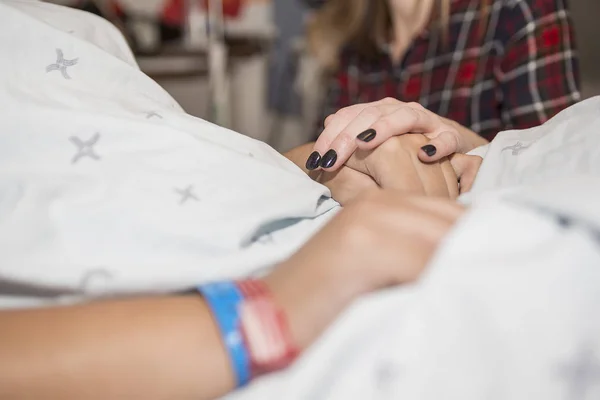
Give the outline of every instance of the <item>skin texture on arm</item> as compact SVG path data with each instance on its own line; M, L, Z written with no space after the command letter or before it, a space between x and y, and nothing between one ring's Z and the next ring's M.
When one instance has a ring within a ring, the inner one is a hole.
M123 399L128 398L161 399L212 399L223 395L234 389L233 373L218 330L206 302L197 294L175 296L101 301L82 305L19 311L0 311L0 399L45 398ZM283 265L266 280L275 297L288 315L290 326L296 342L302 350L309 345L324 328L363 288L356 286L330 268L320 272L313 269ZM313 280L317 272L320 279Z
M148 298L116 299L71 306L37 309L0 311L0 399L72 398L77 399L211 399L224 395L234 388L233 374L216 325L206 304L198 294ZM452 202L427 198L409 198L394 192L379 191L362 196L343 210L299 251L264 279L287 316L292 336L301 350L309 346L346 306L363 293L416 280L440 242L463 212L462 208Z

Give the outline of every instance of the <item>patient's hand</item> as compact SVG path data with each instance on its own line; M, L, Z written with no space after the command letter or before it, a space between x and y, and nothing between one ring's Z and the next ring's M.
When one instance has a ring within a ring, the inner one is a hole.
M357 150L346 163L346 166L358 172L369 175L378 186L384 189L393 189L408 194L422 195L447 198L456 198L459 193L457 175L448 159L444 158L439 161L426 164L419 160L418 155L420 148L429 141L421 134L394 136L373 150ZM331 172L324 172L325 177Z
M423 163L418 156L419 150L428 140L423 134L414 134L394 137L390 138L380 146L372 150L357 150L346 163L346 167L370 176L382 188L399 190L405 193L456 199L457 196L470 190L478 172L482 161L481 157L456 153L447 158L445 157L435 162ZM326 177L333 172L324 172L322 176Z
M297 252L273 270L265 279L278 303L285 310L296 344L303 348L309 346L335 317L361 295L387 287L411 282L418 279L427 264L464 210L459 204L447 199L407 196L401 193L387 190L375 190L362 195L347 205Z
M407 196L399 192L387 190L367 192L348 204L338 215L298 251L288 262L298 265L303 269L315 267L319 272L314 272L320 276L332 273L338 278L338 286L342 286L348 279L364 291L369 291L392 285L410 282L417 278L446 235L465 210L459 205L447 199Z
M416 134L399 136L391 138L378 147L372 150L359 150L355 152L344 166L334 171L326 171L322 170L308 171L304 164L308 152L312 151L312 144L304 145L289 152L285 155L300 167L314 179L328 187L331 191L333 198L342 204L347 203L362 193L374 188L393 189L409 194L427 195L440 197L455 198L459 193L457 176L447 158L426 165L417 158L421 146L428 141L424 136Z
M357 150L350 158L344 166L334 171L315 170L310 172L303 165L307 152L312 150L312 143L302 146L285 155L302 168L315 180L325 185L331 190L333 198L343 205L367 190L377 188L398 190L406 194L413 194L456 199L458 194L469 190L475 177L481 162L481 157L458 154L427 164L419 160L419 150L428 140L425 136L418 134L393 136L374 150Z

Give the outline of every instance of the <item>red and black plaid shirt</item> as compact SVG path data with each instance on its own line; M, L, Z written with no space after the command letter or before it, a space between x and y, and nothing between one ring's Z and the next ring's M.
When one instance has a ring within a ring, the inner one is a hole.
M564 0L494 0L485 22L481 17L479 0L453 0L447 42L444 46L440 30L425 32L414 41L400 64L394 65L384 50L376 60L363 60L351 51L344 52L340 69L331 81L326 99L324 117L352 104L370 102L387 97L393 97L406 102L418 102L433 112L453 120L491 140L500 130L528 128L542 123L580 99L578 62L574 45L574 38L569 13Z

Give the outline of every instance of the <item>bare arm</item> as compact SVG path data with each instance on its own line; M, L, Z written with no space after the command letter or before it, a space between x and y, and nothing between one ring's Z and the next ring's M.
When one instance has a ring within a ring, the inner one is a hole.
M79 306L19 311L0 311L0 397L9 399L30 398L87 398L91 399L122 398L213 398L233 388L233 379L217 329L203 300L198 295L98 302Z
M207 306L198 294L102 301L80 305L27 310L0 311L0 399L66 398L71 399L211 399L225 394L234 388L233 373L218 331ZM348 304L361 294L416 279L440 241L463 211L458 205L437 199L421 198L411 199L394 192L377 191L346 207L291 258L277 267L265 280L279 306L284 310L295 344L302 350L309 346Z
M84 399L133 398L156 399L211 399L225 394L234 388L233 374L218 330L206 303L198 294L176 296L105 301L76 306L16 311L0 311L0 399L39 398L77 398ZM284 265L266 279L275 297L287 313L292 332L301 348L307 347L356 293L346 289L343 278L333 282L333 277L320 273L322 279L314 281L315 270Z

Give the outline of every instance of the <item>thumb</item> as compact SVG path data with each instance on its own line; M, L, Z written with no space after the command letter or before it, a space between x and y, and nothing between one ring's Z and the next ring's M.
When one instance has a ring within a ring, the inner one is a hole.
M430 139L429 143L421 148L418 155L420 160L426 163L437 161L445 157L447 157L457 152L460 148L460 140L457 133L452 131L445 131L434 136L428 134L424 135Z
M477 174L482 163L483 159L479 156L467 155L456 153L450 157L451 164L460 182L460 193L462 194L470 191L476 178Z

